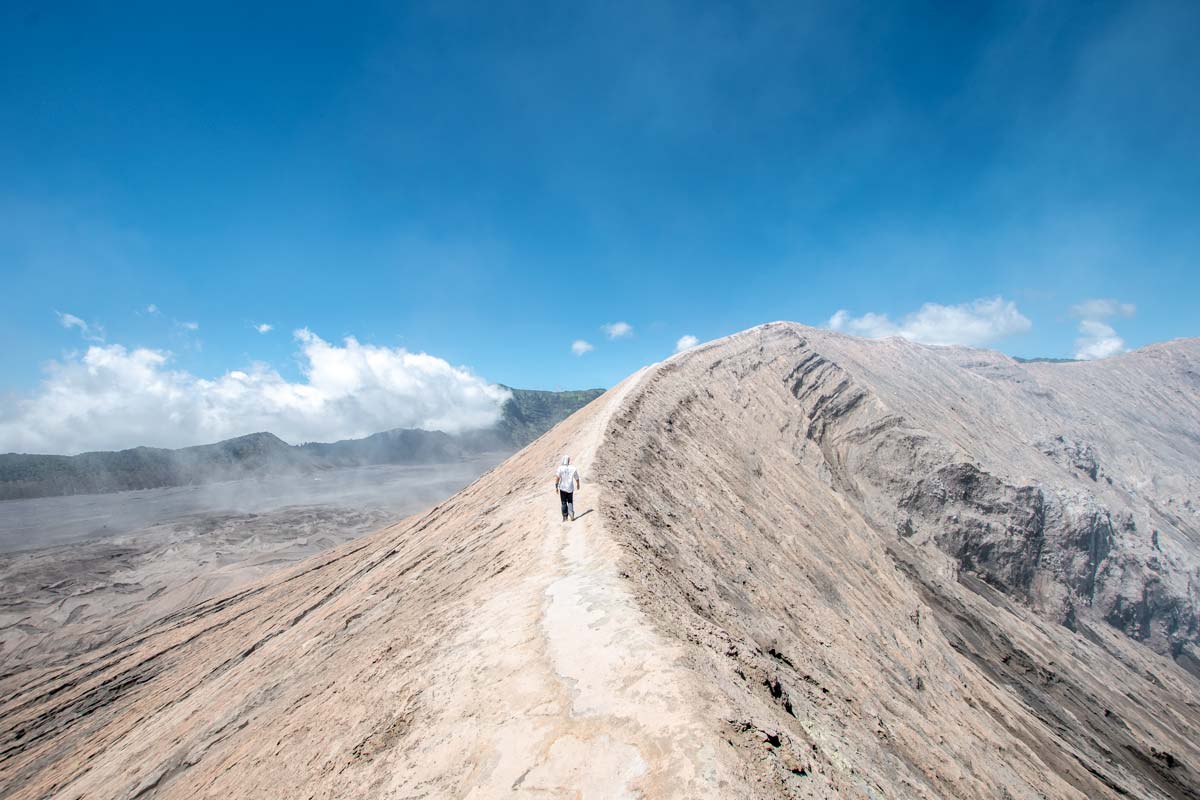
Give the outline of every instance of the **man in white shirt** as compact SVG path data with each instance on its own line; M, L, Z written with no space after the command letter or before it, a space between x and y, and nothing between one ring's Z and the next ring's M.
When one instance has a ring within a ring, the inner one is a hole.
M580 485L579 473L575 466L571 465L569 456L564 456L561 463L556 472L555 487L560 497L563 521L575 520L575 515L573 503L573 493Z

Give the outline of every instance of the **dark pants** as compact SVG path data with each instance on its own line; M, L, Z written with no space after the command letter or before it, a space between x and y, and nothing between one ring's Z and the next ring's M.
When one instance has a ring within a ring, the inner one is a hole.
M574 517L573 498L573 492L559 490L562 509L563 518Z

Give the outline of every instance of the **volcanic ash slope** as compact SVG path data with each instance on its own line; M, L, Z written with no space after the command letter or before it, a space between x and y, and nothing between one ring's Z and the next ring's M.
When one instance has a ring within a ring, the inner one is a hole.
M446 502L421 516L335 548L234 594L193 606L128 639L73 660L0 677L0 798L287 798L580 797L584 798L746 796L744 770L717 726L716 696L700 674L685 667L685 646L664 636L638 606L618 565L620 549L604 527L604 495L591 485L597 451L614 411L639 384L640 374L611 391ZM574 455L588 483L578 497L579 521L562 524L551 475L562 453Z
M647 375L611 427L596 469L606 484L603 511L641 605L667 638L687 642L685 666L716 688L725 738L734 744L757 790L766 796L913 797L1200 797L1200 630L1200 340L1174 341L1097 363L1021 364L995 352L919 346L899 339L870 341L779 322L762 326L671 359Z
M0 796L7 798L371 798L1200 797L1200 657L1197 622L1200 551L1200 342L1175 342L1093 364L1018 364L996 353L853 338L777 322L698 348L633 376L439 507L312 559L230 596L196 605L132 637L52 666L0 677ZM574 524L560 523L549 475L563 452L575 456L585 480Z

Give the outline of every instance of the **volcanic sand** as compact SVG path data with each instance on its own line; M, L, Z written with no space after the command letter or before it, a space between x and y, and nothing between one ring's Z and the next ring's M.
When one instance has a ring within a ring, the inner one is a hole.
M700 680L681 665L682 649L658 635L622 583L618 550L605 528L592 460L614 410L641 378L640 372L446 503L425 515L337 548L239 593L192 607L127 642L90 654L78 663L11 676L2 687L8 699L0 706L0 787L8 798L179 797L580 797L584 798L742 796L738 766L710 723L713 713ZM562 452L571 454L584 476L573 523L561 523L551 467Z
M1171 343L1092 365L1019 365L1001 354L849 337L777 322L692 350L633 376L450 499L426 513L332 549L238 591L172 614L137 635L64 662L0 678L0 794L7 798L490 798L729 797L1200 798L1200 684L1192 669L1200 527L1200 342ZM561 523L552 470L563 454L572 454L583 476L575 523Z

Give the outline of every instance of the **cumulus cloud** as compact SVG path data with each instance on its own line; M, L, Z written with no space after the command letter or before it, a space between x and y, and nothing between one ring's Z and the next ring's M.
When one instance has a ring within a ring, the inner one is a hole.
M633 328L629 323L622 321L602 325L601 328L608 338L613 340L621 338L627 338L633 336Z
M364 344L349 336L340 345L327 342L305 328L296 332L303 379L290 382L268 365L259 362L210 380L172 367L170 353L144 348L129 349L117 344L89 346L84 354L49 363L44 381L33 395L5 405L0 414L0 451L65 453L146 445L173 447L209 442L257 431L270 431L291 442L353 438L392 428L422 428L452 432L488 426L496 421L509 392L433 355Z
M265 334L273 330L273 325L266 323L261 323L253 325L253 326L256 331L261 334Z
M1014 303L1001 297L977 299L969 303L954 305L926 303L897 322L892 320L887 315L870 312L854 318L847 310L839 310L828 320L827 326L832 329L870 338L897 336L926 344L980 346L989 344L1009 335L1028 331L1033 325L1018 309Z
M694 335L684 335L677 340L675 348L675 352L681 352L697 345L699 341Z
M1079 324L1080 337L1076 339L1076 349L1075 358L1089 360L1104 358L1126 351L1124 341L1111 326L1101 321L1084 319Z
M77 329L82 337L87 340L97 342L103 342L105 337L103 326L89 323L77 316L69 313L55 311L61 325L65 328L70 329Z
M1106 320L1118 317L1131 318L1136 311L1136 307L1129 303L1123 303L1111 298L1087 299L1071 307L1071 314L1080 318L1078 329L1079 335L1075 343L1075 358L1089 360L1109 357L1123 352L1127 349L1123 340Z
M593 350L593 346L588 342L580 339L571 343L571 351L576 356L581 356Z

